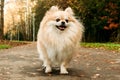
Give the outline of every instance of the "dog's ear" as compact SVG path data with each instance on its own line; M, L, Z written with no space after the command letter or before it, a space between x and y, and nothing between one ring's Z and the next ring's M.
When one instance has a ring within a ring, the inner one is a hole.
M52 6L46 13L46 15L51 15L51 13L52 13L59 10L57 6Z
M54 13L54 11L58 11L58 7L56 6L52 6L49 11L53 11Z
M73 10L69 7L64 10L72 15L74 15L74 14Z

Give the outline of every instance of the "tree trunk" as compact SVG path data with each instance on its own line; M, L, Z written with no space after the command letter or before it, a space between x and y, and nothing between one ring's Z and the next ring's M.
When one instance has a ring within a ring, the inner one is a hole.
M3 38L4 30L4 9L3 11L4 4L4 0L1 0L0 9L1 7L0 11L1 9L0 14L0 40L4 39Z
M118 28L117 40L117 42L120 42L120 28Z

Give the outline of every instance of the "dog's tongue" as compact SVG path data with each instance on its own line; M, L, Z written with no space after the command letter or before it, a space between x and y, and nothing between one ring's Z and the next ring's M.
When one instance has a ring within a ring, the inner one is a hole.
M65 28L65 26L60 26L59 28L62 30L66 29Z
M65 26L59 26L59 29L62 31L67 27Z
M66 26L61 26L63 25L59 26L56 26L59 30L64 31L64 28L65 30Z

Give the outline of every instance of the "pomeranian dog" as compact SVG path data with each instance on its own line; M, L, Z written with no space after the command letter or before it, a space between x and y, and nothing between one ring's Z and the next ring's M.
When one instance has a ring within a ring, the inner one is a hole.
M82 37L83 30L83 26L79 21L75 19L74 14L71 8L69 7L64 10L59 9L57 6L52 6L46 13L42 20L40 24L40 28L38 32L37 39L37 47L40 58L43 62L43 66L45 67L45 73L49 73L53 71L52 70L53 63L58 63L58 64L60 67L60 73L63 74L68 74L67 68L66 70L68 64L72 58L72 57L75 52L78 43L79 46L79 43Z

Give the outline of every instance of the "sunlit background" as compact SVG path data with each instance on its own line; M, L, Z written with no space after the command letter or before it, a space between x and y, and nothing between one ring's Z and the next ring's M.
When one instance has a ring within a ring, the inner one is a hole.
M5 0L4 13L4 33L6 34L6 38L12 40L14 39L21 40L26 38L28 40L35 40L35 29L34 22L35 24L34 15L34 11L32 9L35 5L35 1L32 1L32 2L29 0Z

